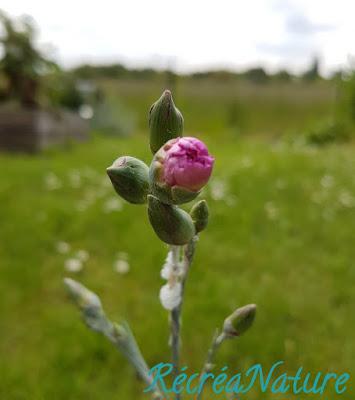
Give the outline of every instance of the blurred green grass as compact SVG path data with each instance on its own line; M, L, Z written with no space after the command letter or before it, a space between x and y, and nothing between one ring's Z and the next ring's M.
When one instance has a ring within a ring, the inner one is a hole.
M100 80L99 85L112 99L119 98L136 116L138 130L146 130L148 105L152 104L166 87L173 89L175 103L183 112L186 127L192 132L207 134L219 134L223 135L227 130L232 138L240 136L260 136L274 139L289 133L299 133L323 119L332 117L335 112L336 86L334 82L328 81L322 81L310 83L300 81L289 83L278 82L263 84L258 84L239 79L221 81L210 79L179 78L173 88L163 80L159 79L149 81L129 80Z
M178 87L177 104L184 113L188 134L198 132L216 158L214 178L203 194L210 204L211 220L209 228L201 236L187 288L183 329L183 360L192 372L200 368L214 330L235 307L252 302L259 306L256 322L252 330L238 341L226 343L219 356L218 368L228 364L230 369L245 368L259 361L267 368L280 359L286 361L285 370L295 373L300 365L307 371L352 372L354 367L355 251L353 244L355 217L354 145L332 146L322 149L308 147L294 148L270 139L288 127L301 126L308 119L317 118L331 108L331 96L318 95L318 103L300 95L297 107L293 104L295 96L288 97L286 114L278 110L278 101L267 101L259 94L245 107L258 117L250 120L246 135L238 138L220 119L225 111L215 96L190 96L189 87ZM116 197L105 175L105 169L118 155L129 154L150 162L147 134L138 133L128 139L95 137L89 143L76 145L66 152L52 151L38 156L0 155L0 316L0 397L7 400L88 399L143 399L142 389L129 365L103 338L89 331L79 320L77 312L66 297L61 278L68 275L81 281L100 295L109 315L114 319L128 319L150 365L169 360L167 316L159 304L158 292L162 282L158 276L167 250L157 239L148 224L145 207L125 204ZM120 83L110 89L138 112L143 127L148 106L160 92L149 85L129 84ZM68 242L73 250L86 249L91 256L80 274L68 274L64 269L65 260L71 255L60 255L56 249L59 241ZM112 269L118 251L127 252L131 269L127 275L120 275ZM248 399L293 399L291 395L279 396L252 392ZM269 134L264 141L255 139L262 126ZM350 385L344 399L354 399L354 387ZM332 398L335 394L329 390L323 397Z

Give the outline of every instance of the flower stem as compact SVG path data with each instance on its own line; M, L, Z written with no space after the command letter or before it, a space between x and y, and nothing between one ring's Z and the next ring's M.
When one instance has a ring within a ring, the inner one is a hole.
M153 400L162 400L164 397L158 385L154 383L153 377L150 373L150 370L142 354L128 323L124 322L118 324L111 321L106 315L102 307L99 297L84 286L72 279L66 278L64 282L71 297L80 310L83 318L87 326L94 331L102 334L122 353L135 369L140 378L150 387L154 384L152 396Z
M182 308L187 277L192 262L195 249L195 244L198 237L194 237L187 245L178 247L174 246L172 249L174 256L174 262L178 262L181 252L181 248L183 251L183 272L181 284L182 284L181 301L179 305L171 311L170 320L171 339L172 357L172 362L174 367L173 374L173 380L177 377L179 369L180 359L180 341L181 319ZM182 398L178 392L175 396L176 400L180 400Z
M179 367L180 349L180 313L181 311L179 306L171 311L170 321L171 337L172 358L173 370L173 381L178 374ZM177 399L180 397L176 397Z
M199 382L202 384L204 374L210 372L214 367L214 362L216 353L218 349L223 342L226 338L225 334L222 332L221 334L217 329L214 335L212 342L207 354L207 357L201 373ZM202 386L197 395L196 400L201 400L203 392L204 386Z

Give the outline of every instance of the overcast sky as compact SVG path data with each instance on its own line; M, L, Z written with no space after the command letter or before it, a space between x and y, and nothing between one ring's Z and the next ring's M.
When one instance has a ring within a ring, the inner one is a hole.
M297 72L305 68L313 55L321 56L324 73L346 64L349 56L355 54L355 0L155 0L102 0L98 1L82 0L1 0L1 8L12 15L29 14L35 18L40 29L40 46L51 44L54 49L53 53L58 61L67 66L75 65L81 62L123 62L131 66L172 66L179 71L201 70L209 68L223 68L238 69L254 65L263 65L270 70L286 67Z

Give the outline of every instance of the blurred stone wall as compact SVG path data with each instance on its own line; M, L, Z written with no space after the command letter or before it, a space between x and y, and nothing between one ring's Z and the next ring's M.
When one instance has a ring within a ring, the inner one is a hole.
M89 130L88 123L74 113L62 110L24 109L16 109L0 108L0 149L5 149L10 151L33 152L37 152L56 145L61 145L74 140L83 141L87 139Z

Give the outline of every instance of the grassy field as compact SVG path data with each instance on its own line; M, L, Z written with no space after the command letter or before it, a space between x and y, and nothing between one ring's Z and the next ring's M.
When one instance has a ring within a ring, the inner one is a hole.
M325 119L331 118L334 114L334 104L336 96L336 87L334 83L323 81L311 84L303 82L285 83L254 84L250 82L239 80L216 81L209 79L194 80L188 79L180 79L173 86L174 99L177 105L183 112L187 129L193 132L224 135L228 132L231 139L241 136L260 136L275 139L285 134L297 134ZM157 98L157 94L162 92L166 87L171 88L169 84L161 80L151 81L142 81L124 80L120 81L103 81L99 83L113 101L119 99L135 117L138 130L146 130L148 105L152 104Z
M192 372L200 368L214 330L235 307L252 302L257 303L259 308L255 326L245 337L224 345L218 357L218 368L228 364L231 370L244 369L259 361L268 368L277 360L285 360L285 371L296 373L299 366L314 373L318 371L354 372L355 249L354 245L355 215L354 145L292 148L278 141L257 139L253 136L237 136L229 129L217 130L222 108L216 103L197 106L197 99L183 100L183 88L179 88L180 106L188 123L188 133L198 132L216 158L215 175L203 195L209 202L211 213L210 226L201 236L187 288L183 329L183 361ZM0 155L0 398L6 400L74 400L143 399L142 386L125 360L100 336L88 331L79 319L77 311L67 299L62 283L64 275L81 281L100 295L109 315L116 320L123 318L129 321L150 365L169 360L167 317L158 300L158 292L162 282L158 274L167 252L148 224L145 206L133 206L122 202L113 192L104 170L118 155L129 154L149 162L148 139L145 134L137 134L128 139L95 137L88 143L74 146L66 151L52 151L38 156ZM278 136L278 130L301 126L300 116L322 116L332 106L328 96L313 105L313 112L300 100L294 114L282 115L275 103L264 106L274 109L272 116L265 110L249 126L249 132L257 133L259 125ZM89 257L80 273L68 273L63 266L78 250L87 250ZM118 274L113 267L118 252L126 253L130 267L128 274ZM293 399L297 396L263 394L256 392L248 394L248 399ZM139 91L124 92L122 83L121 92L134 109L133 99ZM211 128L205 121L214 106L218 111ZM355 387L351 383L343 399L354 399ZM196 119L189 115L187 106L196 101ZM150 102L146 89L146 104L136 102L139 115ZM63 240L71 246L67 255L59 252ZM331 390L322 396L329 399L337 396ZM258 106L250 111L251 115L259 110ZM309 394L296 399L310 399ZM205 398L216 399L216 394Z

